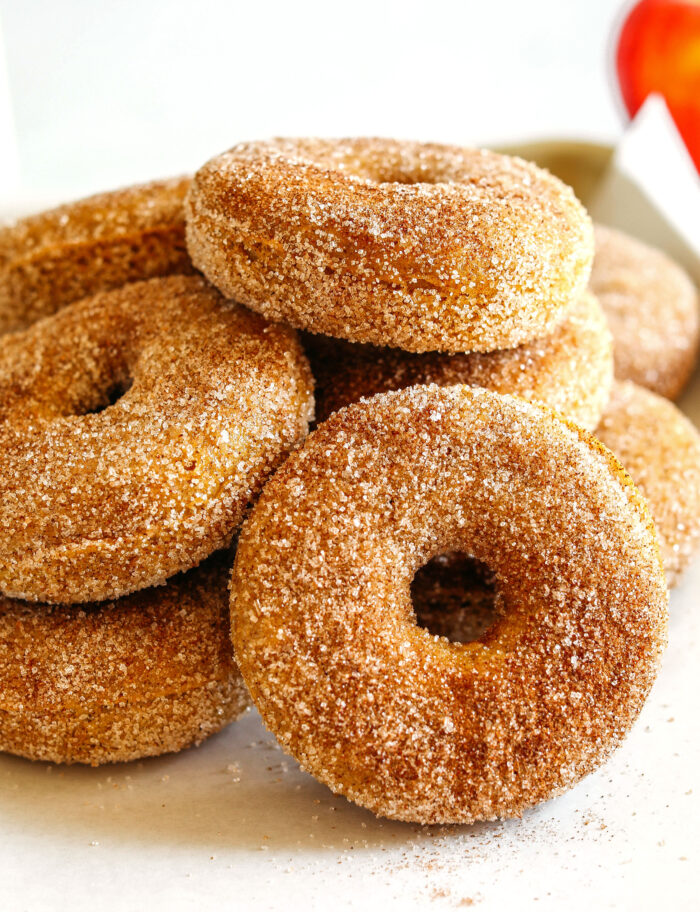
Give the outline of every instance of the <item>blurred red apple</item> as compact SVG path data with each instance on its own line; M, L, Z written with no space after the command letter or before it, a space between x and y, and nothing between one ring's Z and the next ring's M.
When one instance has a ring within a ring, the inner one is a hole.
M635 114L649 94L655 92L663 95L675 122L687 145L696 166L700 172L700 0L641 0L631 10L625 20L619 36L616 57L617 72L623 100L631 116Z

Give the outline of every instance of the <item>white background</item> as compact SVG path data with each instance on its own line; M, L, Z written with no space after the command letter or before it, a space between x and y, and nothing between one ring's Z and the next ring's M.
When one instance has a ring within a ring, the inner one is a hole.
M281 754L253 713L196 750L141 763L100 769L60 768L0 756L0 908L32 912L221 909L428 909L653 910L698 908L700 857L698 698L700 691L700 567L698 563L672 601L670 646L659 682L633 733L610 763L559 799L546 803L517 821L458 828L421 828L381 821L329 793ZM532 0L528 2L303 2L269 3L66 0L0 0L7 65L0 76L0 209L71 197L136 180L194 169L209 156L239 140L274 134L377 134L484 143L546 135L615 140L624 122L614 96L608 36L620 13L615 0ZM700 377L683 403L700 420Z
M128 182L189 170L237 141L275 135L384 135L448 141L485 143L548 134L614 139L624 122L614 97L610 61L610 33L620 14L619 0L375 0L267 2L256 0L0 0L0 9L21 168L18 181L6 193L70 197Z

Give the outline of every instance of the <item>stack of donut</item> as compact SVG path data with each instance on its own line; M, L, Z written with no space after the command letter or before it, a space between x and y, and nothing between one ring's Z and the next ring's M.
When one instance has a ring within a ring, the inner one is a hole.
M253 702L284 748L327 786L382 816L421 823L464 822L512 816L570 786L605 760L633 724L656 677L665 641L668 586L677 582L700 540L700 436L672 403L692 373L700 334L696 290L677 265L629 238L593 224L569 187L531 163L486 151L395 140L278 140L240 145L206 163L194 176L91 198L20 222L0 236L0 529L0 749L36 759L97 764L178 750L216 732Z
M183 200L189 181L179 180L107 194L28 219L0 234L0 326L23 329L0 336L0 748L34 759L100 764L179 750L219 730L248 707L249 697L233 658L229 632L228 582L233 535L265 480L305 436L313 408L312 377L295 332L226 300L194 270L185 252Z

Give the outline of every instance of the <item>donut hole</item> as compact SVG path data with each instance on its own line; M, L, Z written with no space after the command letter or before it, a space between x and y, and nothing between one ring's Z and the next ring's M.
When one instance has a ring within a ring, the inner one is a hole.
M128 376L127 378L117 380L111 384L95 398L94 403L80 411L79 414L85 415L101 413L117 403L128 391L131 387L134 379Z
M414 185L423 184L430 185L438 182L430 179L428 175L422 175L418 176L400 172L396 172L378 182L385 184L393 184Z
M492 627L498 617L499 592L493 574L485 564L470 556L459 552L449 552L434 557L417 571L412 581L410 591L417 624L433 635L444 637L454 643L468 643L479 639Z
M450 181L450 175L442 171L433 164L424 166L398 160L397 161L371 162L350 162L342 169L359 178L380 185L433 185Z
M438 175L425 171L411 171L398 168L385 171L381 171L372 177L379 184L427 185L432 185L443 182L444 178L441 180Z

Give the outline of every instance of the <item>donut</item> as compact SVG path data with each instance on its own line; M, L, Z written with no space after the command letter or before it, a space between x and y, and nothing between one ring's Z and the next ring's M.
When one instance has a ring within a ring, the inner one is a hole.
M183 202L191 180L188 176L130 187L94 196L19 220L13 225L0 229L0 333L22 329L41 318L80 298L121 286L127 282L172 274L194 272L185 247Z
M485 150L382 139L277 139L267 142L243 143L209 161L196 173L186 201L187 245L194 264L226 295L267 316L316 333L411 351L487 351L514 347L550 332L587 285L593 253L591 221L569 187L533 164Z
M79 301L21 332L0 337L0 592L8 596L52 603L99 601L165 582L169 576L192 567L214 551L229 544L247 506L268 475L305 434L312 411L312 379L295 333L225 300L200 277L171 276L132 284Z
M519 815L525 808L564 790L601 763L621 740L636 717L655 678L666 636L667 591L653 525L644 501L615 457L587 432L524 400L462 385L443 388L431 385L382 394L342 409L317 428L269 481L241 530L231 583L232 637L239 668L264 721L301 766L336 791L381 816L420 823L460 823ZM455 644L417 626L409 592L415 572L435 555L453 550L473 557L492 571L503 605L496 623L473 643Z
M591 290L598 296L607 317L614 341L615 373L620 380L630 380L667 398L676 399L687 384L696 362L700 340L700 311L697 292L691 280L683 270L663 253L619 231L597 224L595 228L595 257L590 283Z
M145 590L114 602L71 606L38 605L0 597L0 750L36 760L97 765L174 752L204 740L240 715L250 703L230 645L227 577L231 561L217 554L198 568L173 578L163 587Z
M647 502L655 523L668 584L672 586L678 583L684 570L700 545L700 435L692 423L669 401L629 381L617 381L613 388L613 393L595 435L613 451L627 470Z
M319 422L339 408L366 396L419 384L434 383L440 386L462 383L545 403L591 431L596 427L609 397L613 374L612 342L605 318L597 301L591 294L585 293L550 335L514 349L495 352L450 355L438 352L417 354L336 340L326 337L307 334L303 340L315 380L316 417Z

